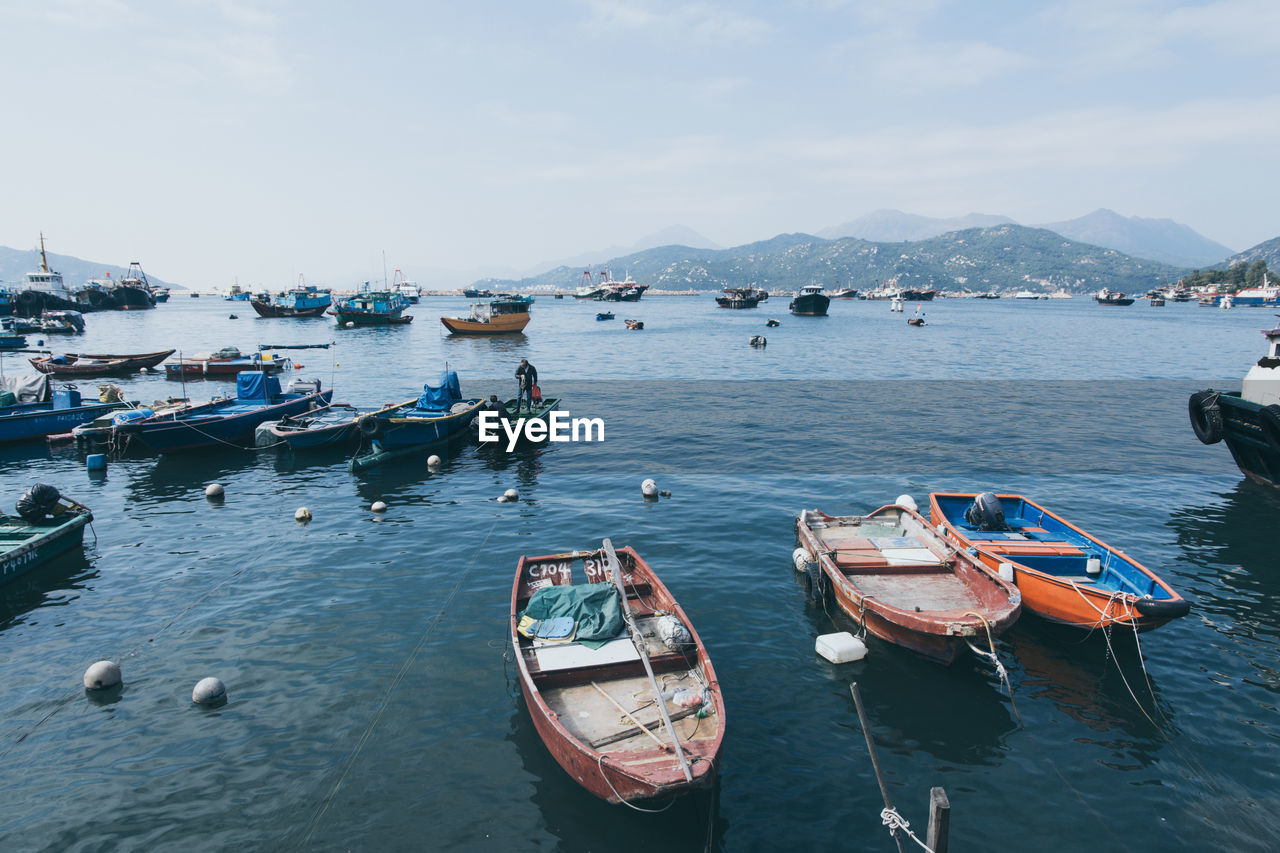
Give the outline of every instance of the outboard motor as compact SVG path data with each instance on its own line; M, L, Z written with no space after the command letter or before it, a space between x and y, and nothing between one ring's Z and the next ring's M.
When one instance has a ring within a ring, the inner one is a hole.
M285 394L310 394L319 393L321 389L321 384L319 379L311 379L291 378L287 384L285 390Z
M970 525L984 531L1006 531L1010 529L1006 523L1002 502L993 492L984 492L976 496L973 502L964 514L965 521Z
M38 483L28 489L17 501L16 510L23 519L31 523L38 523L44 521L46 516L54 512L60 505L61 495L57 488L48 484Z

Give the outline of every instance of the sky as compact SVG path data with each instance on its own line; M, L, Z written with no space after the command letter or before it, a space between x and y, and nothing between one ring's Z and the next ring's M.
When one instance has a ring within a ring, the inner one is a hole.
M516 271L608 246L625 245L679 223L725 247L838 224L883 207L930 216L997 213L1027 224L1071 219L1103 206L1126 215L1175 219L1237 251L1280 235L1280 47L1280 4L1272 0L1059 0L1055 2L755 0L540 0L536 2L336 2L303 0L0 0L0 68L7 120L0 134L0 245L31 249L44 232L50 251L121 265L137 259L155 277L197 288L318 282L341 288L399 267L425 286L484 273Z

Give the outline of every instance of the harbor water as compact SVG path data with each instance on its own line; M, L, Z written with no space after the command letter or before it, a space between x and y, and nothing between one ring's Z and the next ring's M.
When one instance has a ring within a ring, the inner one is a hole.
M599 304L539 297L526 334L493 339L445 337L438 316L466 316L466 299L424 296L409 327L343 330L329 320L256 319L248 305L177 292L156 310L88 315L85 334L46 340L59 352L129 352L334 342L330 349L285 351L344 402L367 407L411 398L447 365L459 372L464 396L515 396L515 364L528 357L563 410L604 421L606 440L498 450L457 443L353 475L346 450L306 455L263 449L158 456L136 450L92 473L74 445L0 447L0 497L7 512L29 484L47 482L94 510L85 550L0 587L0 850L894 850L848 685L859 684L895 806L923 838L930 787L948 790L953 850L1274 850L1279 836L1280 493L1244 481L1223 445L1201 446L1187 423L1187 395L1204 387L1231 388L1262 353L1267 311L1099 306L1090 301L941 300L924 306L926 326L912 328L884 302L834 301L826 318L791 317L779 297L745 312L717 308L709 294L613 306L617 321L596 321ZM907 494L990 489L1024 494L1141 561L1192 602L1192 614L1139 637L1066 631L1026 615L997 642L1013 697L989 662L965 657L947 669L871 638L865 660L835 666L814 654L817 635L856 628L831 605L815 600L791 562L796 512L864 513ZM637 549L682 604L708 648L726 697L726 732L718 787L652 815L596 801L563 772L542 744L521 700L506 622L518 556L598 547L604 536ZM116 381L129 399L210 398L233 384L149 374ZM87 697L80 676L101 658L121 663L123 690ZM192 685L209 675L226 682L228 703L213 709L191 704ZM648 476L672 496L645 502L639 490ZM22 356L4 356L5 373L31 372ZM219 502L203 493L215 481L227 490ZM515 487L519 503L494 500Z

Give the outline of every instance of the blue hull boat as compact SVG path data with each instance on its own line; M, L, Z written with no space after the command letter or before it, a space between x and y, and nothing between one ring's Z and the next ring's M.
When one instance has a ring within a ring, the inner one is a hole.
M361 436L357 425L359 418L375 410L361 410L349 405L336 404L297 415L288 416L271 425L269 431L274 443L284 443L292 450L309 450L336 446L354 442Z
M94 518L88 508L66 497L60 497L60 501L70 506L61 506L56 515L35 521L0 513L0 585L38 567L57 556L82 544L84 529Z
M363 416L357 422L358 429L367 439L376 440L381 447L388 450L422 445L444 440L465 432L476 417L482 401L477 399L467 400L462 399L456 371L444 371L438 387L424 386L424 393L418 398L381 409Z
M329 404L333 390L320 391L318 382L307 393L281 393L278 378L260 373L247 371L237 376L237 397L211 401L170 416L148 418L119 426L118 431L124 435L137 436L150 447L159 452L183 451L225 445L235 445L252 440L255 428L263 422L300 414Z
M0 407L0 443L28 441L53 434L70 432L74 427L113 410L137 403L120 402L108 403L93 402L83 403L79 392L73 388L59 388L53 392L53 399L48 402L29 402Z

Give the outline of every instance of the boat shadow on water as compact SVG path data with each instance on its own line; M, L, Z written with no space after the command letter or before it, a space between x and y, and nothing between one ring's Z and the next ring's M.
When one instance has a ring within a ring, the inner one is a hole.
M67 606L77 599L99 575L95 563L86 556L82 547L76 547L0 586L0 632L32 620L30 614L41 609Z
M614 849L678 851L722 850L729 823L719 810L719 783L708 790L693 791L674 798L639 802L636 806L649 810L661 810L660 814L644 813L623 805L612 805L593 796L570 777L551 755L533 723L512 668L509 687L514 707L506 740L514 745L533 788L530 800L542 813L545 830L560 839L560 847L567 850Z

